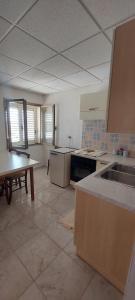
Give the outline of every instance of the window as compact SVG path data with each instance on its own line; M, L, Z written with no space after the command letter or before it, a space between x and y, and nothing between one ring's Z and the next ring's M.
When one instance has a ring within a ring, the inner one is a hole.
M43 125L44 141L48 144L53 144L54 146L55 142L55 105L50 106L46 107L43 110Z
M40 106L38 105L27 104L25 100L21 99L5 99L4 102L5 112L6 122L7 142L8 148L14 148L12 147L21 148L28 148L28 144L30 145L40 143L41 129L40 131L41 127L40 121L41 123L40 112Z
M28 139L28 143L31 144L36 144L41 142L41 117L40 106L36 105L27 104L27 123Z

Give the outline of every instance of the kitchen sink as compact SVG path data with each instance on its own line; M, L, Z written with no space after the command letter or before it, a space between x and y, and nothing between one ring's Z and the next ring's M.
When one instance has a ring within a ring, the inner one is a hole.
M102 174L101 173L101 177L107 180L114 181L125 184L132 187L135 187L135 175L130 174L122 172L117 171L110 169L106 171Z
M135 175L135 167L128 166L120 164L115 164L112 168L112 170L115 170L120 172L127 173L133 175Z

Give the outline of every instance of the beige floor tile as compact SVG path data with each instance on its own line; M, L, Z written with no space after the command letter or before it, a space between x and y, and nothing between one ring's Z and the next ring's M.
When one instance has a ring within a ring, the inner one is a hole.
M38 180L36 178L35 189L35 193L37 193L41 191L42 190L47 190L45 189L49 188L50 184L49 180L43 180L43 178L44 174L41 179L40 177Z
M7 205L3 207L3 210L1 207L0 212L0 232L6 229L6 228L10 228L10 226L14 224L18 221L21 220L22 216L18 211L18 210L11 206Z
M0 236L0 262L10 255L12 252L10 245L5 239L4 236L3 237L1 233Z
M32 284L26 291L18 300L47 300L46 298L41 292L35 284Z
M74 189L70 186L69 186L65 189L64 196L66 198L72 198L74 201L75 197L75 189Z
M63 193L65 190L65 189L58 186L54 184L50 183L49 188L48 186L47 191L49 191L53 192L58 195L59 194Z
M42 190L38 191L36 195L37 195L37 199L42 202L46 204L50 202L51 202L55 201L57 197L57 193L54 192L46 189L47 190Z
M14 255L12 255L0 263L0 299L3 300L17 300L18 298L26 289L32 283L32 279L29 276L25 269L19 261Z
M58 220L59 217L57 213L53 209L46 205L43 205L43 207L39 208L36 212L33 218L33 220L38 227L43 230L47 230L47 228L50 224L50 223L55 221Z
M16 253L31 275L33 279L40 275L40 274L58 254L59 254L60 250L56 244L43 234L41 234L36 237L28 242L22 247L18 249Z
M46 174L46 168L39 168L34 171L35 183L35 202L31 202L30 191L30 183L29 186L29 193L27 196L24 189L14 192L11 206L8 206L5 197L0 197L0 300L83 300L122 300L122 296L119 292L100 276L89 266L76 255L73 243L73 233L60 224L60 216L66 214L72 210L74 204L75 192L70 186L64 189L50 183L49 177ZM38 283L38 287L32 281L30 272ZM13 256L12 252L16 250ZM63 248L63 252L59 249Z
M33 201L31 201L31 195L27 195L27 196L24 197L26 198L21 199L21 202L20 199L17 199L15 202L14 200L12 205L15 206L20 213L25 216L27 215L28 216L33 216L39 207L40 207L44 204L42 202L38 200L37 196L35 194L35 200Z
M13 249L15 250L26 242L30 239L39 234L40 231L38 227L29 219L23 218L22 220L13 225L4 232L5 233L5 237Z
M47 298L47 300L79 300L91 279L91 275L81 269L73 260L63 253L61 253L41 275L37 280L37 283L39 287L44 294Z
M76 252L76 248L73 242L73 238L66 246L64 249L64 250L75 262L79 264L81 268L84 268L82 269L88 272L91 272L93 275L93 277L96 273L96 271L92 268L84 261L78 256L77 256Z
M89 286L84 294L82 298L82 300L122 300L123 297L121 293L118 291L101 276L99 275L95 275L95 276L92 280Z
M4 208L5 207L6 209L7 205L7 201L5 196L0 196L0 210L1 212Z
M69 213L74 208L75 204L74 199L74 195L71 196L65 192L61 194L55 199L57 200L53 201L52 201L48 203L48 205L54 208L57 212L58 213L62 216L64 216L64 215Z
M67 229L57 221L56 222L52 222L48 227L46 231L46 232L51 238L52 239L62 248L66 246L69 241L73 238L73 234L72 231Z

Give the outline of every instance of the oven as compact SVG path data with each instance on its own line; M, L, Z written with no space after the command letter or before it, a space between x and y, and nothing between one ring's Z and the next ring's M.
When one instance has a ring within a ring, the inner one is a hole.
M96 160L84 157L73 155L71 155L71 163L70 176L70 180L76 182L77 182L94 172L96 171Z

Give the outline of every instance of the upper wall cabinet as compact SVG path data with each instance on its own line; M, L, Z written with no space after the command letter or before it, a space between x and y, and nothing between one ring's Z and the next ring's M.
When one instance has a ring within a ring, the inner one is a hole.
M107 132L128 133L135 133L135 19L120 26L115 30L114 43L113 54L112 71L110 83L109 103L108 112Z
M80 102L80 119L83 120L105 120L106 118L107 97L108 92L106 91L108 90L103 90L103 91L96 92L94 93L81 95Z

